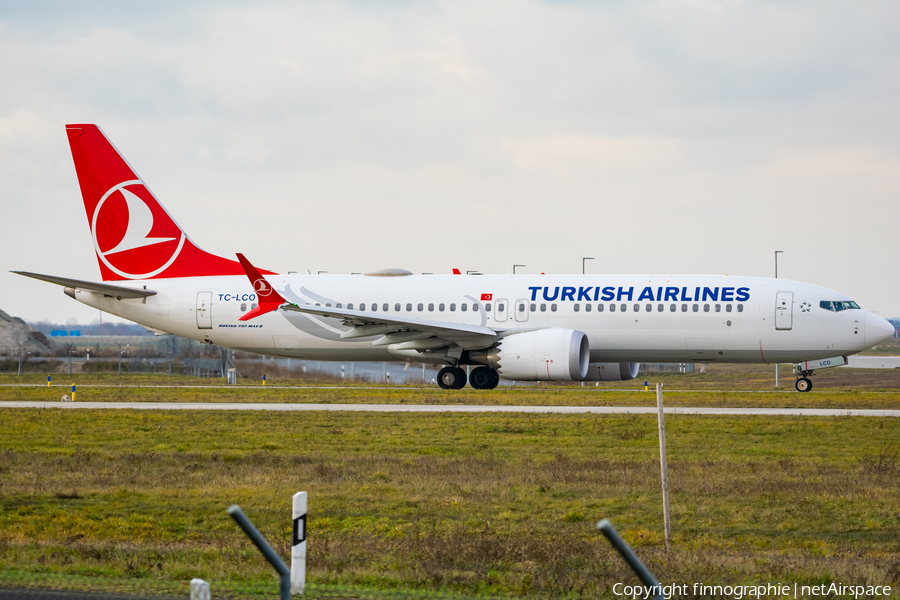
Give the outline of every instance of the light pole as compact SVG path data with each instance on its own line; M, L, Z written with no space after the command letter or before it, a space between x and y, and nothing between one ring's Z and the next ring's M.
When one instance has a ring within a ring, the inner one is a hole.
M778 271L777 267L778 261L778 255L785 252L781 251L774 251L775 265L775 278L778 279ZM775 387L778 388L779 386L779 366L776 361L775 370Z
M585 272L585 261L588 260L594 260L594 258L592 257L583 257L582 262L583 270L582 268L582 273L584 276Z
M524 267L527 265L518 265L514 264L513 267L513 273L515 276L516 272L516 268L519 267Z

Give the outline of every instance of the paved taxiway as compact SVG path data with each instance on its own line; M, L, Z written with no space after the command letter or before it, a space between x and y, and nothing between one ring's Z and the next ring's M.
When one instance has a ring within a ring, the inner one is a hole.
M5 401L0 403L0 408L84 409L195 410L273 411L278 412L313 411L396 412L433 412L472 413L494 412L505 413L613 414L656 414L656 407L576 406L454 405L363 404L214 403L118 402L63 402ZM864 410L785 408L716 408L694 407L666 407L665 414L718 415L828 416L900 417L900 410Z

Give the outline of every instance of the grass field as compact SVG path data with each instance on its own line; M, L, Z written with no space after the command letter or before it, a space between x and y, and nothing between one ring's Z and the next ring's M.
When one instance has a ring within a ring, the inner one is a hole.
M666 421L674 537L673 551L664 551L656 426L654 416L479 414L269 413L21 410L2 409L0 425L0 586L38 585L187 595L186 581L195 576L209 580L217 597L273 597L277 586L269 568L223 511L237 502L285 558L289 553L291 495L299 489L309 491L309 576L311 597L416 597L420 596L609 597L611 584L635 579L593 527L598 518L609 517L663 582L900 584L900 419L861 418L669 416ZM496 400L553 404L586 394L578 390L550 391L553 400L540 399L540 390L515 390ZM266 387L284 401L317 401ZM30 392L19 388L0 389L3 399ZM592 401L616 398L613 392L591 392ZM139 389L145 400L172 392ZM740 397L726 390L718 401L734 402ZM835 403L854 393L832 395ZM204 394L187 388L176 393Z

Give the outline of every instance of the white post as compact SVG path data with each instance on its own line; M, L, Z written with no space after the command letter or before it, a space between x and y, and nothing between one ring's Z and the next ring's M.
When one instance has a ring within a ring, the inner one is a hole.
M210 600L211 598L209 583L203 580L195 578L190 581L190 600Z
M306 569L306 534L307 512L307 492L299 492L293 495L292 518L293 523L292 532L291 569L291 594L304 594Z
M667 551L671 549L671 530L670 513L668 492L667 469L667 465L665 441L662 383L657 383L656 389L657 395L659 436L661 475L661 479L663 500L665 539Z

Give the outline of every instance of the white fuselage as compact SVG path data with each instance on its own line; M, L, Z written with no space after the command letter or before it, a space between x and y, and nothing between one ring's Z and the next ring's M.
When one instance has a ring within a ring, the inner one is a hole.
M329 305L430 320L479 325L508 332L551 327L578 329L589 337L591 362L721 362L750 363L795 362L856 353L882 341L882 319L858 308L834 312L820 307L820 301L849 301L847 296L819 286L784 279L698 275L416 275L391 277L356 275L270 275L267 280L288 302ZM156 290L158 294L142 299L121 299L78 290L76 300L152 328L225 347L267 354L319 360L397 361L385 348L371 344L378 336L344 340L339 335L348 330L340 320L281 310L244 322L238 320L257 300L247 277L227 276L116 282L124 286ZM866 318L870 320L869 340L866 334ZM474 343L464 350L479 350Z

